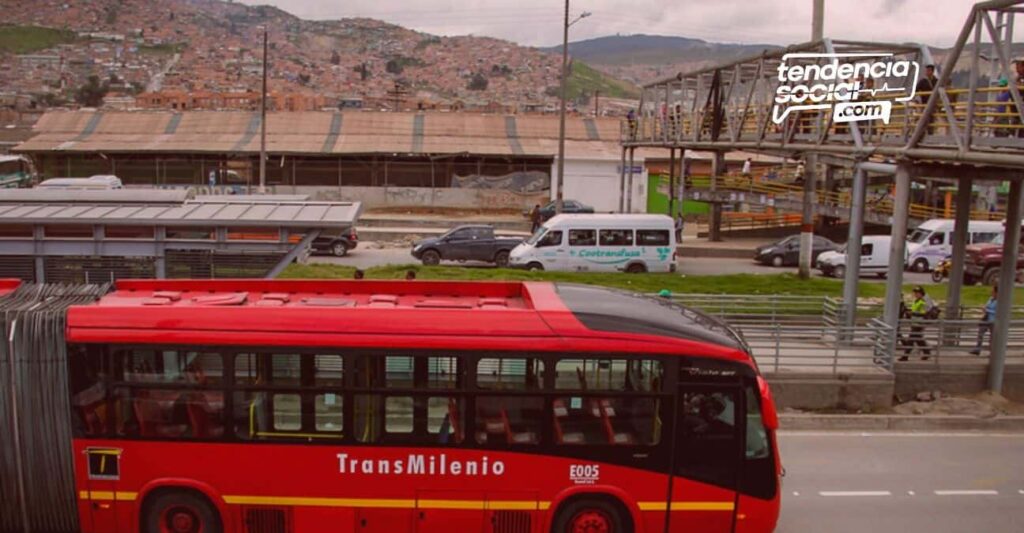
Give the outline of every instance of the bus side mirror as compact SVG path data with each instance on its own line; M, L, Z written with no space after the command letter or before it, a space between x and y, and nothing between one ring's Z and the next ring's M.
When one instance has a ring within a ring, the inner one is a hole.
M762 422L767 429L776 430L780 427L776 407L766 380L760 376L757 378L759 391L761 399L762 415Z

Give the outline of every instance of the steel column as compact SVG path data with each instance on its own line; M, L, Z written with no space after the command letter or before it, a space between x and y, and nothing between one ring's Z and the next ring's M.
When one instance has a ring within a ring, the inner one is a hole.
M811 264L813 259L814 207L816 200L817 157L815 153L806 155L807 164L805 168L803 198L802 223L800 237L799 268L799 278L804 279L809 279L811 275Z
M958 182L957 194L955 208L955 223L952 246L952 263L949 275L949 284L947 298L946 318L950 320L958 320L960 316L961 295L963 283L963 277L971 207L973 178L961 178Z
M632 213L632 196L634 177L634 164L635 148L629 148L628 175L628 179L626 195L626 212Z
M619 212L623 214L625 207L625 203L626 169L627 160L626 159L627 148L623 147L622 152L620 171L619 203Z
M1007 215L998 293L996 315L991 334L991 355L989 368L988 387L992 392L1000 393L1002 389L1010 323L1012 312L1014 286L1021 233L1022 189L1024 182L1017 180L1011 182L1007 206Z
M668 200L668 215L674 219L675 215L675 205L676 201L675 197L676 181L676 148L670 148L670 168L669 177ZM649 196L653 191L648 191Z
M721 233L722 215L722 203L716 201L711 203L711 218L709 230L709 239L713 242L718 242L722 241ZM710 185L710 192L715 193L717 189L717 181L718 177L725 172L725 158L723 153L715 151L712 163L712 173Z
M890 252L884 313L884 321L893 328L898 327L900 304L903 298L902 287L905 262L911 180L910 167L904 163L897 166L895 178L895 195L891 228Z
M863 169L857 168L854 173L852 187L851 209L850 209L848 238L846 248L844 287L843 292L843 303L844 311L843 316L844 326L853 327L856 322L856 317L862 241L864 225L864 216L867 176Z
M322 229L312 229L307 231L302 240L298 243L266 274L265 279L271 279L276 278L285 268L299 257L299 255L308 250L312 243L321 233Z

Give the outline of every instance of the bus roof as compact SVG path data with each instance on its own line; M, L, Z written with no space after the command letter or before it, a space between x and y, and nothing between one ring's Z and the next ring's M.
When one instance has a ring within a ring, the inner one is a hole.
M70 308L68 319L68 339L73 342L117 342L147 344L210 344L316 346L335 344L416 348L470 347L499 350L571 350L571 340L588 351L625 351L637 353L682 353L746 361L751 359L741 339L720 321L666 301L599 287L535 282L478 282L359 280L148 280L118 282L115 289L94 304Z

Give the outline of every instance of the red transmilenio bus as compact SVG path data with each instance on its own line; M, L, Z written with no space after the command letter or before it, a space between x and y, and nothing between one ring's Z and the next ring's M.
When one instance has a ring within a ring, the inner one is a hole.
M780 506L780 465L775 436L777 417L771 396L742 340L721 322L667 301L595 287L553 283L380 281L121 281L96 304L71 307L66 320L79 514L84 532L275 533L461 531L506 533L561 532L769 532L775 528Z

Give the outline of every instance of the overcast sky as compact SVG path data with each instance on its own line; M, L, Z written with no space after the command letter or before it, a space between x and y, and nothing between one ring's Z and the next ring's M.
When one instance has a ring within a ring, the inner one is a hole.
M571 28L570 41L619 33L628 34L640 33L692 37L719 42L787 44L809 40L812 0L572 0L572 13L591 12L592 16ZM241 0L249 4L272 4L306 19L331 19L361 16L379 19L433 34L494 36L533 46L560 44L563 3L557 0L379 0L358 2L339 0ZM922 42L939 46L950 46L955 41L973 2L966 0L826 0L825 36L836 38L898 42Z

